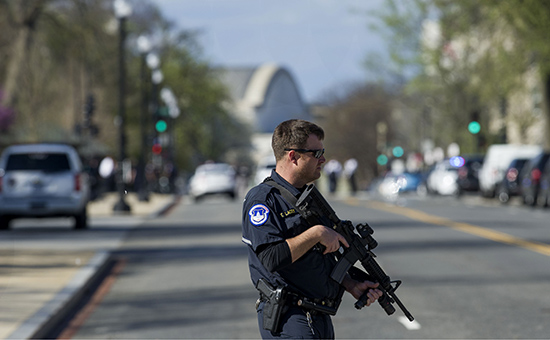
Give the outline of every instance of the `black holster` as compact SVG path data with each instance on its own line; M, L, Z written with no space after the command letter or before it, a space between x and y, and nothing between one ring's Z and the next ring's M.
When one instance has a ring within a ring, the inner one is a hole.
M272 332L277 332L278 330L280 319L287 301L288 291L283 287L274 288L267 282L262 279L260 279L257 284L256 288L260 291L263 302L264 300L263 315L263 328Z

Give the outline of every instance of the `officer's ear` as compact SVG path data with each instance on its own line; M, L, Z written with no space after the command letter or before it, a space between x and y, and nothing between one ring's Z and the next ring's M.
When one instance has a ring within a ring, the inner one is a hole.
M297 152L293 150L288 151L288 152L286 156L288 161L293 164L296 165L297 165L297 161L300 157L300 154Z

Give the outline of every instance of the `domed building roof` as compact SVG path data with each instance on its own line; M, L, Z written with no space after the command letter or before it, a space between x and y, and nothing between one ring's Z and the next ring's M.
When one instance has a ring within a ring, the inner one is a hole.
M285 68L275 64L266 64L256 67L224 67L220 73L220 78L227 87L232 98L231 111L242 121L248 123L256 133L271 133L280 122L291 118L310 119L308 109L302 98L296 82L290 72Z

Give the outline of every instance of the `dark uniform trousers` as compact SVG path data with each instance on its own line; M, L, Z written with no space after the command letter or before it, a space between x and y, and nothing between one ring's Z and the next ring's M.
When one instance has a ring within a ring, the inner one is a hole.
M295 306L291 306L287 312L281 317L279 329L280 329L280 333L272 333L271 331L263 329L263 315L262 311L264 303L262 302L259 306L257 311L258 317L258 322L262 339L334 339L335 337L334 330L331 318L328 314L318 313L311 314L311 322L309 322L306 313L302 308Z

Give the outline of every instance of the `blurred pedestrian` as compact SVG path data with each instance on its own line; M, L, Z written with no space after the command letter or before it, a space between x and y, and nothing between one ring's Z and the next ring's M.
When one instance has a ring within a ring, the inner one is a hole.
M332 195L336 192L337 188L338 180L342 171L342 166L340 162L335 159L331 159L324 167L324 172L328 175L329 179L329 191Z
M349 183L351 195L355 195L357 188L355 175L358 165L358 161L354 158L349 158L344 164L344 174L347 179Z

